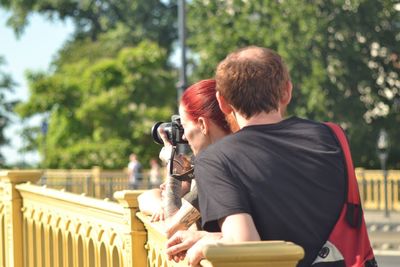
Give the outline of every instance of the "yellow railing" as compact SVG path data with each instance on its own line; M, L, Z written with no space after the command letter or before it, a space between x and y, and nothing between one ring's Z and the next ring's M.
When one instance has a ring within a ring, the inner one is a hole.
M206 246L203 252L207 259L201 261L201 266L206 267L234 267L244 266L248 267L265 266L278 266L283 267L296 266L299 260L303 258L304 252L301 247L290 242L278 241L263 241L259 242L227 243L219 243ZM186 261L175 263L167 259L165 251L167 240L163 230L165 228L162 222L154 223L150 222L150 217L139 213L137 215L144 224L147 231L147 243L146 245L149 267L169 267L188 266Z
M116 191L128 189L129 187L126 170L104 170L98 167L93 167L92 169L72 170L55 170L53 169L45 170L38 184L47 184L50 188L64 189L69 192L80 194L84 193L88 196L99 198L107 198L114 200L112 194ZM361 198L365 209L384 210L384 176L382 170L367 170L357 167L356 172ZM396 211L400 211L400 170L388 170L388 203L389 209ZM143 179L142 188L149 188L148 170L143 171Z
M375 210L385 210L385 196L384 175L382 170L367 170L360 168L356 168L356 174L361 197L363 204L364 209ZM387 183L388 205L388 209L395 211L400 211L400 170L387 170Z
M150 222L149 218L138 212L137 196L143 191L118 191L113 196L119 203L111 202L35 185L41 175L40 171L2 171L0 177L0 266L98 266L159 267L188 266L185 262L177 264L166 259L164 254L166 242L161 223L155 224ZM233 244L217 244L206 247L205 252L207 260L203 261L201 265L218 267L229 266L294 266L303 256L302 248L291 243L281 242L269 242L265 241Z
M126 169L120 170L106 170L96 166L91 169L47 169L43 170L43 174L38 182L38 184L47 186L56 189L63 189L66 191L78 194L84 194L93 197L102 199L107 198L113 200L113 192L129 189L128 173ZM142 179L139 185L139 189L147 189L155 185L150 185L150 171L145 169L142 173ZM161 169L160 172L164 173L165 169Z
M144 248L146 237L143 225L135 216L137 209L137 195L141 192L135 191L119 191L115 196L119 203L113 203L31 184L40 177L40 172L31 172L27 173L12 171L0 173L3 188L2 203L6 209L1 215L1 221L5 220L7 227L2 226L1 231L4 235L1 248L3 256L0 256L1 266L133 266L138 267L146 265L146 252Z
M22 228L22 215L21 211L22 207L22 199L19 193L15 188L16 184L31 181L36 181L39 177L39 172L32 171L10 172L4 172L0 172L0 233L1 237L0 244L0 262L1 266L22 266L23 258L21 254L23 242Z

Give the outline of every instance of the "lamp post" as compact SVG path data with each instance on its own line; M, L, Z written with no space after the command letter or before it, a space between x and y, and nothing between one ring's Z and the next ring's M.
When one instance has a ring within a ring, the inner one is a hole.
M47 153L47 137L48 127L48 123L46 118L44 118L41 124L41 130L43 137L43 143L44 147L43 154L43 160L42 167L44 168L46 167Z
M378 136L377 145L378 156L379 158L384 177L384 182L385 212L385 217L389 217L388 202L388 191L387 170L386 165L388 157L389 139L387 132L383 129L381 129Z
M186 89L187 85L186 64L187 66L186 57L186 12L185 8L186 2L185 0L178 0L178 27L179 45L181 50L180 57L181 64L179 74L179 80L177 84L177 88L178 94L177 93L178 101L179 101L182 94L185 89Z

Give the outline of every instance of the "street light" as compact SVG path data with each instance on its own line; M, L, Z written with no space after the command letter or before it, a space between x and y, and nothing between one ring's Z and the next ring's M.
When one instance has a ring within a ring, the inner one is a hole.
M178 98L178 103L179 101L181 96L184 90L186 89L187 85L187 74L186 68L187 64L186 55L186 9L185 4L186 6L186 0L179 0L178 3L178 31L180 51L180 58L181 64L179 74L179 80L177 84Z
M386 165L388 157L389 139L387 132L383 129L381 129L378 136L377 145L378 156L380 161L382 172L383 170L384 179L385 209L385 217L389 217L388 202L388 196L387 183L388 185L387 176L387 170Z
M44 147L43 150L43 160L42 167L44 168L46 167L47 153L47 138L48 126L48 122L46 118L44 118L41 124L41 132L43 136L43 143Z

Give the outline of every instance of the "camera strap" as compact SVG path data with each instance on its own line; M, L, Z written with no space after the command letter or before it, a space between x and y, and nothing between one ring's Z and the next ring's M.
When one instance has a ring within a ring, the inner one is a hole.
M191 168L185 172L181 174L179 174L173 173L173 166L175 161L174 159L176 151L176 147L174 145L171 150L170 164L170 168L169 172L170 176L180 181L189 181L193 179L194 179L194 169L192 165Z
M171 174L172 177L178 180L183 181L189 181L193 179L194 179L194 169L192 166L192 168L185 172L181 174Z

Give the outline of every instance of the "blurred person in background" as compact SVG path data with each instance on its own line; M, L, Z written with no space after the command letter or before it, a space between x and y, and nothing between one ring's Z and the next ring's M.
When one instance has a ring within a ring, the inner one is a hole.
M158 188L161 184L162 182L160 170L160 166L158 163L157 159L153 158L150 161L149 181L149 187L152 188Z
M130 160L127 168L128 170L128 174L129 188L132 189L137 189L139 186L142 180L142 175L141 170L142 172L142 166L140 162L138 161L137 156L137 155L133 153L129 156L129 160Z

